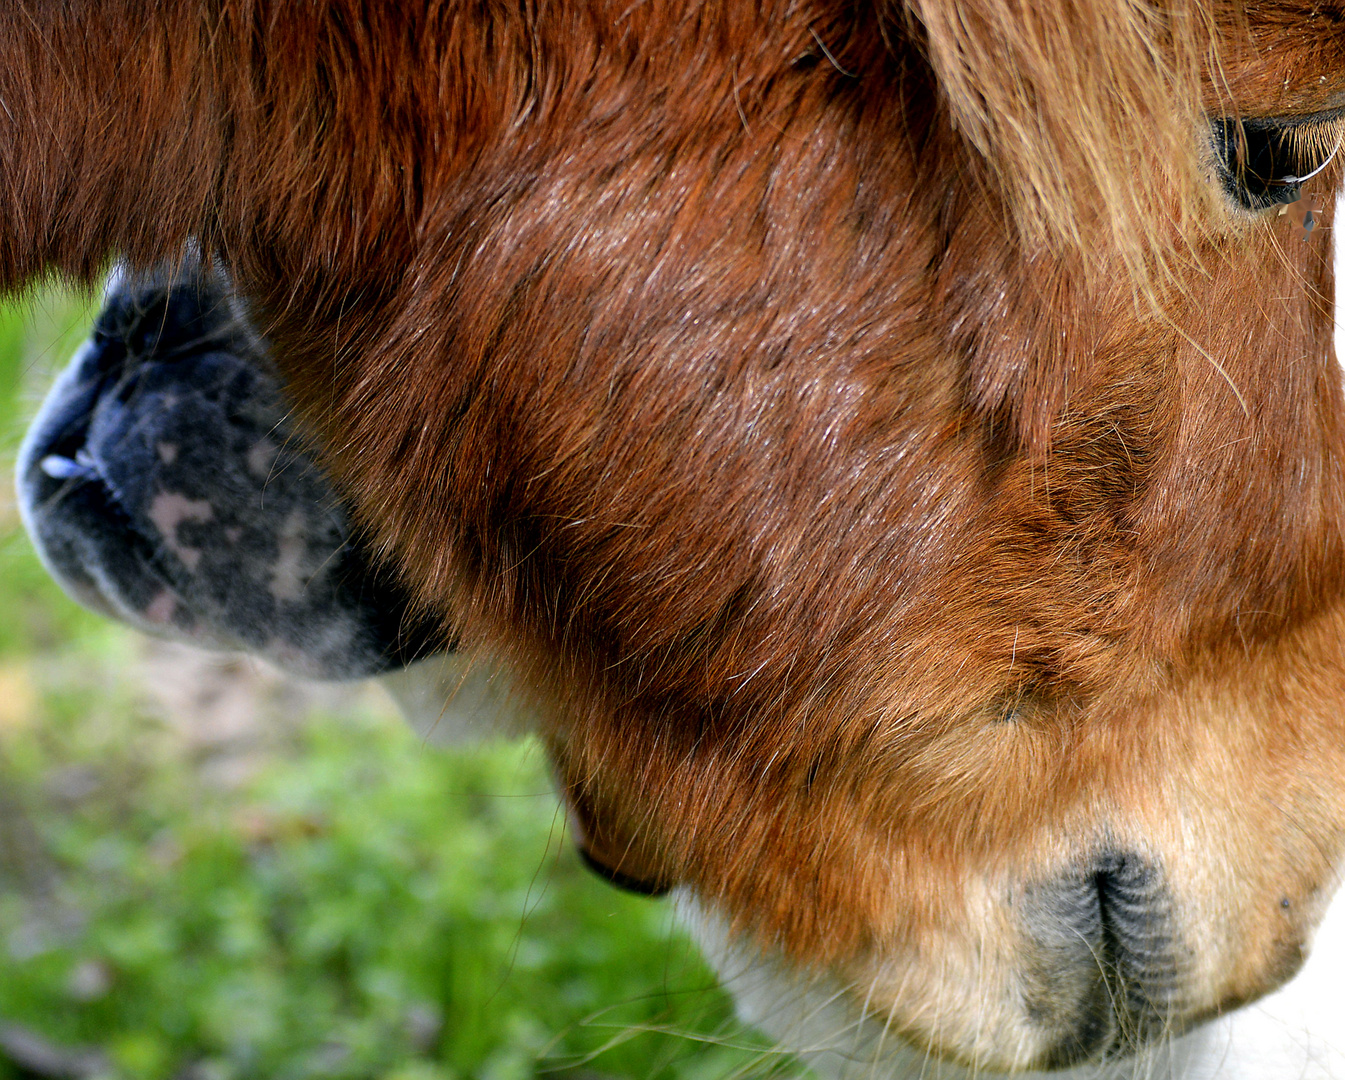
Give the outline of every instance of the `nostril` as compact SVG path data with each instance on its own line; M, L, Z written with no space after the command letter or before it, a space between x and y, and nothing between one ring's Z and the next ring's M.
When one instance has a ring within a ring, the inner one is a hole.
M1133 855L1113 855L1100 860L1094 876L1100 916L1102 964L1123 1040L1130 1044L1143 1043L1167 1028L1177 1010L1181 970L1169 890L1155 864Z
M1029 892L1024 916L1033 946L1026 1010L1052 1048L1041 1064L1059 1068L1091 1058L1128 1051L1167 1031L1180 1008L1181 951L1175 936L1171 894L1158 865L1135 853L1107 852Z
M1164 992L1164 1000L1169 1001L1179 978L1178 951L1174 937L1170 893L1161 875L1152 864L1132 856L1121 856L1108 859L1095 875L1105 945L1121 975L1142 982L1151 990Z

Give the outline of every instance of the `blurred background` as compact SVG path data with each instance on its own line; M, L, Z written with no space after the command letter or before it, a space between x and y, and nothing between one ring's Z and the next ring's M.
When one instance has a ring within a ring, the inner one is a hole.
M801 1070L733 1021L730 1002L674 925L669 903L621 894L583 870L569 845L539 750L525 741L450 752L421 744L376 685L305 685L245 658L212 656L144 637L76 608L47 577L22 532L14 502L12 463L26 420L87 331L95 306L89 299L48 287L0 310L0 1080L53 1076L107 1080L285 1080L317 1076L364 1080L523 1080L527 1078L691 1080L797 1076Z

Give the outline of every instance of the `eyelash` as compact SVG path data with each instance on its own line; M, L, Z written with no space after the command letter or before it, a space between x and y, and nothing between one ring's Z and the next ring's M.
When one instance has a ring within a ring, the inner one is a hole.
M1228 196L1248 210L1259 210L1279 204L1293 202L1299 198L1301 184L1326 166L1339 150L1345 138L1345 113L1334 111L1296 118L1221 118L1211 121L1211 133L1223 186Z

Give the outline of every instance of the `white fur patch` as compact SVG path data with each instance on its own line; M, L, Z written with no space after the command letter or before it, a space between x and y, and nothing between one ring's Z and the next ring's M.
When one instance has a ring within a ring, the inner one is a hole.
M426 742L441 746L460 746L495 738L524 734L540 727L533 709L515 688L507 673L492 665L476 661L462 653L442 653L427 658L404 668L386 673L377 679L397 704L405 719Z

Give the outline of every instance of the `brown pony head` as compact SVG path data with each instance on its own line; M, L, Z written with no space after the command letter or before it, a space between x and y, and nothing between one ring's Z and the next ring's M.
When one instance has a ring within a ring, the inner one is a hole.
M49 265L88 277L112 249L146 263L195 243L251 296L307 421L326 438L334 471L419 600L483 655L518 667L552 718L542 732L591 858L627 880L680 887L741 941L828 985L905 1041L982 1068L1049 1067L1117 1054L1258 997L1299 965L1345 851L1345 409L1333 350L1328 228L1305 228L1303 190L1331 201L1345 126L1345 8L1327 2L910 0L909 4L564 0L559 3L88 3L0 7L0 283L14 284Z

